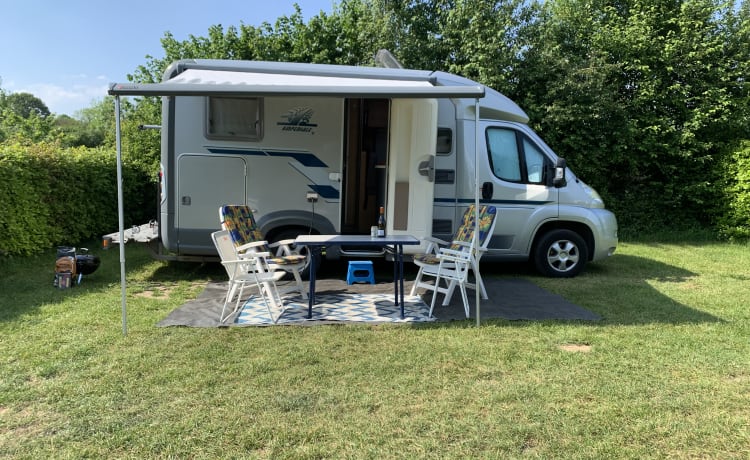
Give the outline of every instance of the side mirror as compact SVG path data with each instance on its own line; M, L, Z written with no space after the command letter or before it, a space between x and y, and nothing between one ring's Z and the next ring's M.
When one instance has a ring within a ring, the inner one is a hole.
M565 174L566 164L566 160L563 158L558 158L555 165L554 170L554 174L553 178L552 183L555 188L559 188L563 187L567 185Z

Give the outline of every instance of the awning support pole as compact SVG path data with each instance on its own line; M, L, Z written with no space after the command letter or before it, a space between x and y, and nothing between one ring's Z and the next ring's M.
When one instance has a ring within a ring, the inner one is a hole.
M115 101L116 146L117 158L117 180L118 202L119 237L121 288L122 328L123 336L127 336L127 317L126 294L125 248L124 247L125 243L124 234L124 208L122 168L121 133L120 116L121 112L120 107L120 97L116 94Z
M479 159L480 131L479 120L480 101L478 97L475 100L475 155L474 164L475 186L475 226L473 234L473 247L476 252L473 256L474 258L478 252L479 236L479 217L480 213L479 206L479 169L478 165ZM477 327L481 326L480 311L480 287L479 285L480 273L475 273L477 284L475 288L475 300L476 322ZM478 263L475 270L479 271Z

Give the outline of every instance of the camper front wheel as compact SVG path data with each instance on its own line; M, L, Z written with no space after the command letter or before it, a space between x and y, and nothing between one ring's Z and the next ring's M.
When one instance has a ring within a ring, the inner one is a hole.
M534 257L535 266L540 273L546 276L558 278L574 277L582 271L588 259L588 249L583 238L573 231L564 229L555 229L547 233L539 240L535 250Z

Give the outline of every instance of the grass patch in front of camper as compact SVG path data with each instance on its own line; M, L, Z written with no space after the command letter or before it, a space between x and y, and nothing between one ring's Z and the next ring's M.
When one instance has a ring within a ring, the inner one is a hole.
M150 260L143 248L128 245L128 336L122 336L118 251L99 251L103 266L79 285L64 291L52 287L53 254L1 261L0 293L0 458L96 457L209 458L239 456L268 458L399 457L587 458L698 457L745 458L750 455L746 408L750 405L750 315L746 306L750 297L750 249L747 245L624 243L610 261L589 267L583 275L569 280L542 279L518 266L487 267L486 276L523 277L603 316L600 322L486 321L480 329L468 321L411 326L328 325L317 327L219 328L156 328L155 324L178 306L199 294L202 283L226 276L218 264L167 264ZM155 297L143 296L150 291L166 293Z

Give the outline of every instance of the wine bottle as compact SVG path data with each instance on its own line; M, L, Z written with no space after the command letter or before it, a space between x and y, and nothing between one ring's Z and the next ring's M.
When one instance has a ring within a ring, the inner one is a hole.
M381 206L379 211L379 215L377 223L378 230L377 231L377 236L380 237L384 237L385 235L385 226L384 207Z

